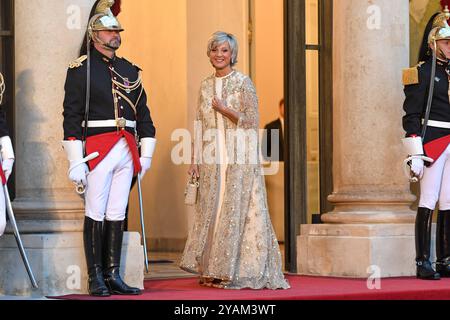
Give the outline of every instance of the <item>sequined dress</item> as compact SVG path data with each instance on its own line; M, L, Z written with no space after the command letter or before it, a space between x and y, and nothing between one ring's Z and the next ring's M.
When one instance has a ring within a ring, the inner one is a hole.
M254 289L288 289L289 285L283 276L280 250L269 215L265 184L259 157L259 144L258 133L259 125L258 102L254 86L249 77L236 71L225 77L217 78L213 75L205 79L201 85L196 118L197 124L195 161L199 164L200 178L199 199L196 206L194 221L190 231L180 265L183 270L200 275L201 279L220 279L222 287L229 289L249 288ZM212 100L215 94L240 115L237 125L212 109Z

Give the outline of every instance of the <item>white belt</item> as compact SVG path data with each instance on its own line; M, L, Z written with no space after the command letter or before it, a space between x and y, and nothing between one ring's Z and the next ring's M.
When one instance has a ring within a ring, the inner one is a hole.
M94 120L92 121L88 121L88 128L97 128L116 127L121 127L116 120ZM132 121L126 120L125 128L126 127L127 127L135 129L136 127L136 121ZM85 121L82 122L82 126L84 129L85 125Z
M427 126L441 128L450 129L450 122L437 121L433 120L429 120L427 124ZM424 120L422 120L422 125L424 122Z

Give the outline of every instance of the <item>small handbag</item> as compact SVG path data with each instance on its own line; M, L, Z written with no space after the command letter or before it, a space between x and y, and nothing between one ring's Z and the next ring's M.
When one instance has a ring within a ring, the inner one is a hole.
M189 206L194 206L197 202L197 197L198 189L200 185L197 178L195 174L190 177L190 178L187 183L185 193L185 204Z

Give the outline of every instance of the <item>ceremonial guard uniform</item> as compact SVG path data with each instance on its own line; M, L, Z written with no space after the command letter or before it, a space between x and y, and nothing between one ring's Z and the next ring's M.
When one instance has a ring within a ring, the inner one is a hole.
M15 158L11 140L9 136L6 120L5 112L2 107L0 110L0 144L1 148L0 152L1 156L0 169L0 179L2 184L5 185L11 173ZM5 196L3 192L0 192L0 237L4 233L6 225L6 215ZM2 74L0 72L0 106L2 105L3 97L6 88L4 79Z
M404 104L403 128L406 132L406 138L402 140L409 158L405 161L411 166L412 181L420 180L420 200L415 225L417 277L423 279L438 280L441 276L450 277L450 112L449 89L450 69L448 57L439 49L438 42L442 40L450 40L450 28L447 23L450 13L447 9L433 20L433 28L428 37L428 44L432 47L433 58L410 69L405 70L403 78L405 86L404 90L406 97ZM439 200L439 209L436 234L436 271L434 270L430 261L430 249L432 218L434 210Z
M132 178L139 173L144 174L150 167L155 145L155 130L147 104L147 97L142 84L140 73L141 69L124 59L116 56L109 58L95 48L90 49L91 43L100 43L95 32L104 31L124 31L115 17L118 13L114 8L114 1L101 0L96 2L88 27L88 55L79 58L70 64L65 85L64 114L64 138L63 145L70 162L69 176L82 190L85 185L85 205L84 244L89 276L89 291L92 296L107 296L111 294L140 294L139 288L131 288L124 283L119 275L120 259L125 215ZM140 144L140 154L137 148Z

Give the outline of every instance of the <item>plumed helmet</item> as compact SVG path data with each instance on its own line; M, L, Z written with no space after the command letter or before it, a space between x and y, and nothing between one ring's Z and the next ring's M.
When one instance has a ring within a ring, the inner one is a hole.
M99 31L124 31L117 17L121 10L121 0L100 0L96 6L95 10L95 14L91 17L88 26L88 33L90 38L93 39L93 33Z
M450 19L450 12L447 5L445 7L444 11L437 15L434 20L433 23L433 28L430 33L428 37L428 43L432 45L437 41L442 40L449 39L450 41L450 27L447 21Z

